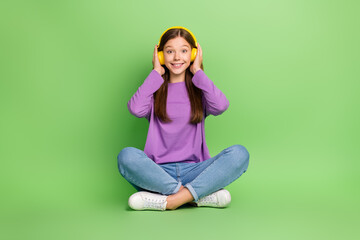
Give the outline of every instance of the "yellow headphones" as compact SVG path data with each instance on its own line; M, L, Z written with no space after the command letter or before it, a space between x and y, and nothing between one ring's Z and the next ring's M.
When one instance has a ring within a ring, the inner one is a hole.
M191 31L184 27L179 26L176 26L169 28L163 32L160 38L158 45L159 47L162 38L165 33L169 30L171 29L178 28L183 29L189 32L193 38L195 42L195 46L197 46L197 41L195 37ZM164 55L163 51L158 51L158 57L161 65L164 65L165 63L164 59ZM192 48L191 55L191 61L192 63L195 59L197 52L197 48Z

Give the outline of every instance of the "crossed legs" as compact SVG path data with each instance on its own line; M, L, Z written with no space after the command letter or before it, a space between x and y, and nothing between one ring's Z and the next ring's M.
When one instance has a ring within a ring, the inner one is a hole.
M206 168L190 182L183 186L173 178L164 170L150 159L144 152L138 149L130 147L125 148L118 154L118 165L121 175L136 188L141 188L150 191L160 193L164 195L168 195L167 200L167 209L175 209L184 204L197 200L226 186L238 178L247 170L249 158L249 154L243 145L233 145L212 158L198 164L207 164Z

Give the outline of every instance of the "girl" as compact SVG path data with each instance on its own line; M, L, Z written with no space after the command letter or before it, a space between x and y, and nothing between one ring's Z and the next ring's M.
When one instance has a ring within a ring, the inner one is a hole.
M230 193L223 188L238 178L248 169L249 154L245 147L240 145L234 145L225 149L214 157L210 156L205 140L204 123L206 117L210 114L215 116L223 113L229 107L229 102L225 96L204 73L202 61L202 48L197 42L195 37L187 28L176 26L166 30L160 38L159 44L155 46L153 57L153 69L143 83L129 101L127 105L130 113L139 118L145 117L149 122L149 128L144 151L131 147L124 148L118 155L118 165L121 175L139 191L129 198L128 205L135 210L173 210L186 203L198 206L227 207L231 200Z

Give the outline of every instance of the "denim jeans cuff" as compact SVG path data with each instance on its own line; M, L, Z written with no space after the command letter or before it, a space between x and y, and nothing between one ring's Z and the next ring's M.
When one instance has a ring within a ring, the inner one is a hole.
M173 194L177 193L182 185L182 184L180 181L175 189L172 194Z
M192 195L194 199L194 201L198 201L198 196L193 187L189 184L189 183L184 186L189 190Z

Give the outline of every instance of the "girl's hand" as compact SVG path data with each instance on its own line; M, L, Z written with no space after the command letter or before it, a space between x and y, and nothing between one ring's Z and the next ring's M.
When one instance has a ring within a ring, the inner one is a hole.
M158 46L156 44L155 47L153 57L152 64L153 62L154 70L155 70L161 75L163 75L165 73L165 69L161 66L158 56L158 52L157 50Z
M203 60L202 55L202 51L201 47L199 43L197 43L198 47L197 45L197 53L194 61L191 67L190 66L190 71L195 75L196 72L201 69L201 65Z

